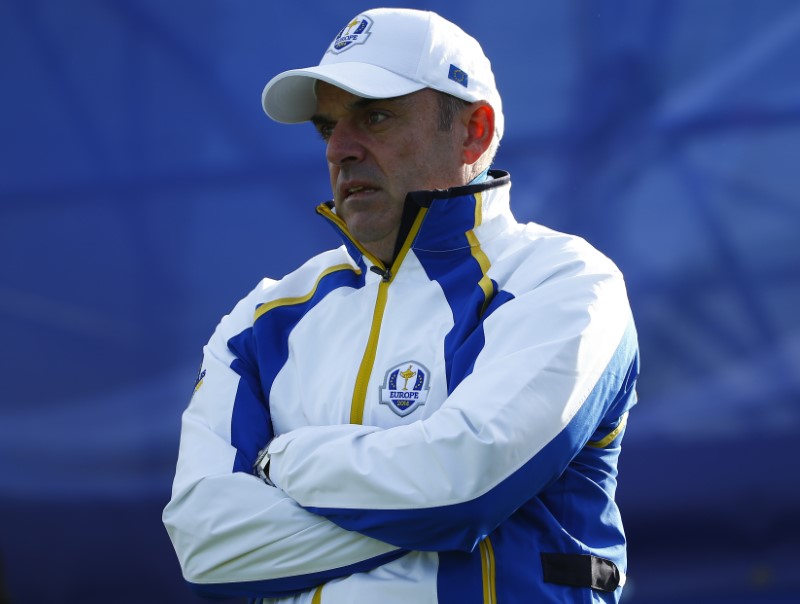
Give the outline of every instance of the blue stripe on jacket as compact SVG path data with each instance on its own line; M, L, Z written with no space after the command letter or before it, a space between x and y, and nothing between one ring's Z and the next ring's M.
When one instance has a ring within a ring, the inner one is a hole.
M452 313L454 324L444 339L444 349L446 380L449 395L471 371L475 358L484 345L482 325L485 312L497 293L497 284L492 280L492 292L485 292L480 284L482 279L487 279L467 236L476 226L476 205L480 200L475 195L452 198L438 199L430 205L424 226L414 243L413 249L427 276L441 287ZM437 224L447 225L447 238L435 228ZM446 252L442 251L443 241Z
M237 450L233 470L250 473L258 453L273 437L273 433L269 410L268 394L278 373L287 361L289 352L289 335L305 315L333 291L342 287L361 288L365 282L363 270L358 273L351 269L342 269L323 275L309 299L303 302L281 304L267 311L256 320L254 325L228 341L228 346L236 357L230 367L242 377L234 400L231 424L231 443Z

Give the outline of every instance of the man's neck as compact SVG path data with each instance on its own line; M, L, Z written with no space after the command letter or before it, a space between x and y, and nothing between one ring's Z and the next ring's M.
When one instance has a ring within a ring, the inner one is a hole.
M393 237L389 237L379 242L373 242L369 245L364 245L365 249L381 261L387 268L391 266L399 250L407 237L411 224L416 216L417 208L409 207L409 201L406 201L406 206L401 223L398 228ZM490 168L486 168L474 178L466 184L469 185L479 184L489 179L488 172Z

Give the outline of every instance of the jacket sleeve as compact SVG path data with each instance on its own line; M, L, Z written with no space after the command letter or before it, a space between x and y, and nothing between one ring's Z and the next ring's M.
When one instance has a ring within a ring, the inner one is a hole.
M252 322L252 303L245 299L220 325L204 351L203 363L193 397L183 415L179 457L170 501L164 509L163 520L180 562L185 579L201 594L211 596L277 597L312 588L333 578L371 569L406 553L396 547L341 528L330 521L304 509L282 491L265 483L250 472L258 449L264 447L271 436L269 411L260 389L257 376L245 359L234 355L228 344L231 337L242 332L242 326ZM234 414L242 415L233 423Z
M556 480L582 448L606 425L611 433L635 400L634 384L638 370L638 347L622 276L608 260L588 269L578 260L535 283L516 284L518 295L498 291L480 326L465 343L461 352L473 361L465 362L464 377L438 410L422 421L387 429L354 425L306 427L278 436L270 445L272 481L300 505L345 527L404 548L424 550L470 550L512 513Z

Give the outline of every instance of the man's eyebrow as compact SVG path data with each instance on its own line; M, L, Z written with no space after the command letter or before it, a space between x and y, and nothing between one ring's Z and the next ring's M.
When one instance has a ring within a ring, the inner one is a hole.
M356 108L364 108L377 103L392 103L405 104L412 93L394 97L378 98L366 98L360 97L351 103L349 107Z

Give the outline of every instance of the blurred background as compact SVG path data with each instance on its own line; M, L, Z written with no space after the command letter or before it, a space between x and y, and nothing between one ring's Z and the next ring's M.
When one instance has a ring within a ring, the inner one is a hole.
M283 126L266 119L259 105L262 86L280 70L315 64L340 27L371 4L348 0L293 3L262 0L2 0L0 11L0 566L11 603L192 603L159 516L169 496L177 452L180 414L188 401L203 347L220 318L264 276L280 277L312 254L340 243L312 208L329 196L322 144L310 126ZM617 262L626 275L643 349L639 404L629 419L618 494L630 542L629 604L797 603L797 569L800 565L800 244L800 5L794 0L458 0L402 3L438 11L480 39L493 64L505 105L506 133L496 164L513 175L512 207L518 217L582 235Z

